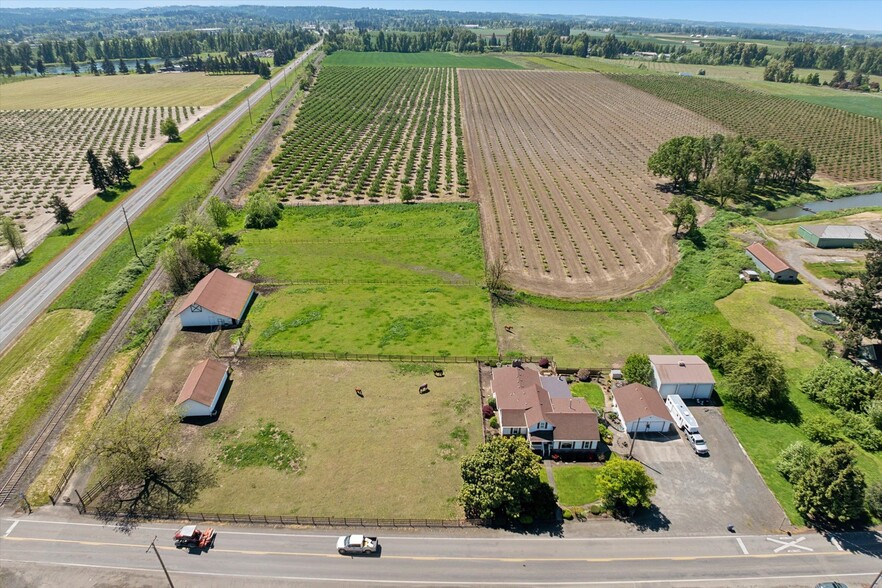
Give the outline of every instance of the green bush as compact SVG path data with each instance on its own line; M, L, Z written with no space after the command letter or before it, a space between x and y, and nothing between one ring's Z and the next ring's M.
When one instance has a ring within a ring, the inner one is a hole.
M882 432L875 427L868 416L854 413L840 409L835 414L837 418L841 421L843 428L842 432L846 436L851 439L859 446L867 451L873 452L882 450Z
M870 420L877 429L882 430L882 398L878 398L867 404L867 415Z
M810 440L823 444L831 445L842 439L842 423L835 417L821 414L810 418L802 426L803 431Z
M245 218L245 227L258 229L271 228L276 226L283 210L275 197L265 192L258 192L250 196L244 208Z
M581 506L571 507L572 513L577 520L584 521L586 517L585 516L584 510Z
M805 472L809 464L818 455L818 447L811 443L803 441L796 441L781 451L775 465L777 471L786 479L794 484Z
M495 397L491 396L488 400L488 405L492 407L495 410L497 407L497 403Z
M603 424L599 424L598 427L601 440L608 445L612 443L612 435L607 427Z
M489 426L494 429L498 429L499 427L498 417L495 415L490 418L489 422Z
M867 404L873 397L880 384L879 380L871 374L843 360L835 360L822 363L813 369L800 383L800 388L809 398L833 408L842 408L858 412L864 410Z
M562 517L566 520L573 520L574 516L572 512L568 509L564 509L562 513Z
M865 499L866 507L869 513L877 518L882 519L882 480L880 480L866 488Z
M599 515L603 513L604 511L603 507L599 504L595 504L590 506L590 511L592 515Z

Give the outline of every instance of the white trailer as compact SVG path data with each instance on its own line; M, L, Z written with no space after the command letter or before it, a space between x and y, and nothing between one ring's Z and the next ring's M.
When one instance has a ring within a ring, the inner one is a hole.
M676 394L670 394L665 400L666 406L678 427L688 433L695 434L699 432L698 424L691 412L685 404L680 396Z

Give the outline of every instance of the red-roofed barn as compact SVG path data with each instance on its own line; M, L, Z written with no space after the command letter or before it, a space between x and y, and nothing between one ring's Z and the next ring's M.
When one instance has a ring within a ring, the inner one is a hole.
M254 294L254 287L250 282L232 276L219 269L215 269L196 284L193 290L185 298L182 309L178 314L182 328L230 326L239 325Z
M223 389L228 379L228 369L225 364L214 360L207 359L198 363L191 371L178 397L176 404L182 417L190 417L209 416L213 414Z

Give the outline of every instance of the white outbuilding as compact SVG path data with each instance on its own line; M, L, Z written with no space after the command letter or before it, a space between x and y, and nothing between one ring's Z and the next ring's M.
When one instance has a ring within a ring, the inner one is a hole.
M229 371L225 364L215 360L206 359L196 365L191 371L176 401L176 405L182 417L192 417L209 416L213 414L223 389L227 382Z
M709 399L713 392L715 381L710 369L700 357L693 355L650 355L649 359L652 366L652 385L664 399L671 394L677 394L683 399Z
M196 284L194 288L184 300L182 308L178 314L182 328L193 328L204 327L213 328L240 325L250 302L254 295L254 287L252 283L232 276L219 269L215 269Z
M656 390L638 383L634 383L613 390L614 407L627 433L661 433L668 432L674 425L673 418Z

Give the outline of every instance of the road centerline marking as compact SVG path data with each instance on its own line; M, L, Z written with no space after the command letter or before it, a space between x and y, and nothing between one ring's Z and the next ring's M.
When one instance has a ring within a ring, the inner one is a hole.
M746 547L743 541L740 537L736 537L736 540L744 556L745 555L749 555L749 552Z

